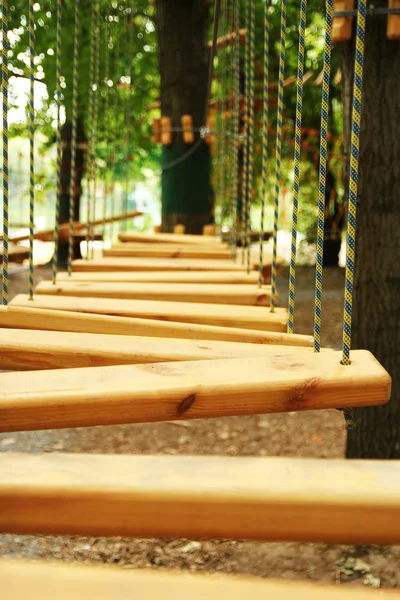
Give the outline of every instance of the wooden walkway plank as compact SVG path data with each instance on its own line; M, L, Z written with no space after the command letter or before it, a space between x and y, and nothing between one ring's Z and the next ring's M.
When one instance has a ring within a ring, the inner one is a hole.
M204 271L193 272L189 271L175 271L127 272L119 271L115 272L111 271L101 272L83 272L74 272L70 275L67 273L58 273L57 278L57 282L78 282L82 281L93 282L111 282L115 283L128 282L158 283L201 284L217 284L232 285L249 284L258 285L258 273L252 272L248 274L236 271L224 272L212 271L208 272Z
M119 241L123 243L131 243L152 244L156 245L161 244L172 244L193 245L218 247L222 249L227 247L223 243L222 245L221 238L214 236L210 236L187 234L163 233L152 233L131 232L127 233L120 233L118 237Z
M400 461L331 460L288 458L95 455L91 454L23 454L3 453L0 457L0 528L3 533L172 538L240 539L271 541L294 541L363 544L395 544L400 542Z
M165 362L220 359L225 358L252 358L270 355L270 347L265 345L231 342L146 337L64 332L42 331L39 336L36 330L0 329L0 370L22 370L57 369ZM284 354L297 356L299 351L298 347L292 346Z
M105 249L103 253L104 257L134 257L147 258L194 259L208 259L231 260L231 252L223 248L211 248L195 246L183 245L178 246L170 244L161 245L137 244L132 244L128 243L114 246L108 249Z
M108 257L99 259L89 260L80 259L73 261L73 270L76 271L235 271L244 272L243 266L227 260L218 260L206 259L202 260L198 259L185 259L129 258L122 257L118 258Z
M229 359L73 369L46 371L46 378L41 371L0 374L0 431L19 431L146 422L151 422L285 412L386 404L391 395L391 378L369 352L360 350L352 352L352 363L348 366L341 365L341 352L314 353L312 349L297 349L296 355L282 347L269 347L270 353L263 358Z
M36 308L36 299L28 304L27 308L9 305L8 307L0 306L0 327L7 328L106 334L111 335L134 336L211 340L259 344L310 347L314 344L311 336L245 329L221 327L198 324L170 323L155 320L113 316Z
M70 564L50 562L3 560L0 563L0 583L4 598L8 600L24 600L28 598L46 600L72 600L154 600L219 600L227 598L231 600L242 600L247 597L253 600L332 600L399 600L400 592L395 590L374 590L363 587L351 587L301 582L269 580L252 577L193 574L140 569L135 570L107 565Z
M264 286L260 288L255 285L239 285L231 286L216 284L201 284L132 282L116 282L112 283L106 282L77 282L65 281L59 282L55 285L48 281L42 281L36 288L36 293L44 295L57 295L99 298L110 298L140 300L165 301L180 302L253 306L270 306L271 294L271 286Z
M270 331L285 332L287 327L287 310L283 308L277 308L273 314L267 307L242 306L215 304L142 300L134 300L64 296L36 295L34 306L38 308L79 312L150 319L173 322L189 323ZM32 307L32 301L25 295L18 295L11 301L10 305L28 308Z

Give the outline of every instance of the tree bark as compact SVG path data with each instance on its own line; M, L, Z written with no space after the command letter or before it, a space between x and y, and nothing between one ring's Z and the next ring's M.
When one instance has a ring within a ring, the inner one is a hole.
M204 126L207 89L209 52L207 44L208 22L208 4L203 0L158 0L156 4L157 10L156 19L158 36L159 56L161 116L170 117L174 128L181 128L181 115L191 115L195 129ZM177 223L185 225L187 233L201 234L203 226L213 221L212 214L210 176L210 153L208 145L199 139L199 134L195 133L195 150L185 159L185 154L192 150L193 144L183 143L181 131L172 132L172 144L163 147L162 158L162 231L170 232Z
M367 16L365 67L360 149L359 196L357 214L356 261L355 272L353 334L353 347L369 349L392 376L393 383L392 400L383 407L357 409L356 414L357 428L347 436L347 458L400 458L400 192L400 124L398 107L400 102L400 43L386 39L386 17ZM354 40L342 46L341 55L344 92L345 148L349 148L351 100L348 90L353 78L354 54ZM381 0L374 2L376 6L387 6L387 2Z
M61 133L63 146L61 170L61 186L60 209L60 224L69 222L70 186L71 158L71 144L72 126L71 122L67 120L64 125ZM82 180L85 168L85 148L87 141L81 120L79 120L77 126L76 174L75 179L75 194L74 221L80 221L80 202L82 191ZM58 255L59 263L62 264L66 262L68 255L68 243L60 241ZM82 258L80 250L80 243L75 243L73 250L74 258Z

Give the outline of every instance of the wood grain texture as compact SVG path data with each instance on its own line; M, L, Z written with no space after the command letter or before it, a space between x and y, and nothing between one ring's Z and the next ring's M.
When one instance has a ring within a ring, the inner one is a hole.
M73 270L76 271L174 271L238 271L243 273L244 270L242 265L225 260L218 261L210 259L186 259L128 258L122 257L118 258L108 257L88 261L83 259L73 261Z
M137 336L228 341L258 344L273 344L310 347L314 344L311 336L235 328L220 327L207 325L166 322L148 319L141 319L85 313L37 308L36 299L25 308L11 305L7 307L0 306L0 327L7 328L106 334L110 335Z
M228 327L249 328L256 330L285 332L287 327L287 309L279 308L272 314L268 307L238 306L215 304L138 300L74 297L70 296L55 296L37 295L34 304L37 308L45 308L59 310L150 319L172 322L190 323ZM26 295L18 295L11 301L10 305L30 308L33 304Z
M135 244L127 243L114 246L108 249L104 249L103 253L104 257L131 257L183 259L217 259L231 261L231 252L223 248L210 248L204 247L184 245L158 244L157 246L146 244Z
M252 540L391 544L400 543L400 461L356 461L285 458L237 457L208 457L126 456L83 454L21 454L5 453L0 456L0 527L3 532L21 534L66 534L71 535L176 538L247 539Z
M65 281L59 282L55 285L48 281L42 281L36 288L36 293L44 295L58 295L84 297L163 301L216 304L222 304L252 306L270 306L271 294L271 286L264 286L260 288L255 285L241 285L229 286L222 284L173 283L125 282L77 282Z
M161 572L154 570L131 570L105 565L87 565L3 560L0 564L0 583L4 597L8 600L24 600L28 598L46 600L69 600L73 599L78 600L192 600L219 600L227 598L231 600L242 600L247 597L256 600L332 600L395 600L400 598L400 592L395 590L379 590L299 582L269 580L252 577L246 578L239 576L204 575L172 572Z
M154 233L130 232L128 233L120 233L118 237L120 242L125 243L160 244L178 244L206 246L207 247L211 246L223 249L227 246L222 244L220 239L215 236L193 235L187 234L163 233Z
M58 273L57 278L57 282L78 282L82 281L95 282L142 282L155 283L222 284L226 285L249 284L258 285L258 273L252 272L248 274L235 271L226 272L200 271L196 272L188 271L182 271L122 272L124 271L88 272L83 271L81 272L74 272L70 275L67 273Z
M147 337L63 332L41 331L39 336L36 330L1 329L0 330L0 370L24 370L55 369L163 362L167 361L208 360L224 358L250 358L268 356L270 352L269 346L247 343ZM300 350L296 347L292 346L286 351L288 356L292 351L293 356L297 356Z
M230 359L74 369L46 371L46 377L39 371L0 374L0 431L14 431L61 428L143 422L154 422L215 417L324 409L350 406L354 407L383 404L390 398L391 381L389 376L368 351L353 351L351 366L340 365L341 352L314 353L312 349L299 349L295 355L282 346L266 348L270 354L262 358Z

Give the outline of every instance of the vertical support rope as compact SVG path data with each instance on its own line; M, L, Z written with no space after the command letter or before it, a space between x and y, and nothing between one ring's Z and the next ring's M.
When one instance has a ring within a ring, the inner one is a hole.
M96 0L92 0L91 5L91 36L90 47L89 70L89 94L88 117L88 142L87 165L87 170L88 176L87 187L88 191L87 196L87 221L88 225L86 233L86 247L87 253L86 258L89 259L89 244L91 236L91 229L90 225L91 221L91 211L93 192L93 162L92 158L93 152L93 123L94 101L94 82L95 70L94 59L96 43L95 38L96 10Z
M249 44L250 14L250 7L249 0L245 0L245 27L246 31L245 44L245 57L244 64L245 68L244 105L244 119L243 152L242 183L242 188L241 199L242 203L241 210L241 234L242 256L242 265L245 261L246 225L247 207L246 203L247 195L247 183L248 161L248 137L249 115L249 73L250 67Z
M349 192L349 200L347 226L345 285L345 294L342 349L343 349L342 364L350 365L351 332L355 250L356 219L358 184L359 157L360 134L362 99L365 40L366 0L359 0L357 20L353 91L352 123Z
M250 273L251 249L251 210L253 190L254 164L254 113L255 91L255 0L250 0L250 21L249 44L250 65L249 70L249 113L248 144L248 162L247 166L248 170L247 179L247 192L246 203L247 207L246 226L247 252L247 273Z
M2 305L8 305L8 280L9 276L8 272L9 254L9 237L8 226L9 218L8 211L9 207L8 172L8 7L7 0L2 0L2 75L3 127L3 254L2 277Z
M106 39L105 50L105 97L104 120L105 157L105 171L104 186L103 209L103 240L105 240L107 209L107 195L108 173L110 164L109 155L109 118L110 114L109 107L109 98L110 60L110 22L108 12L106 14L106 26L105 35Z
M271 273L271 312L275 312L277 289L277 241L278 229L279 207L281 169L282 141L283 115L284 74L285 66L286 38L287 8L287 0L282 0L281 13L280 38L279 78L278 87L277 124L276 141L275 174L274 207L273 242L272 264Z
M307 9L307 0L301 0L300 9L299 39L298 56L297 81L296 109L295 130L294 165L293 199L292 220L291 253L289 279L288 310L288 325L287 329L288 333L293 333L294 325L295 295L296 268L297 254L297 236L298 214L299 189L300 179L301 141L302 116L303 100L303 83L305 52L305 36Z
M96 158L98 119L99 95L100 57L100 41L101 37L100 32L100 12L101 14L99 1L97 0L96 7L96 27L95 50L94 84L93 120L92 154L93 184L93 200L91 213L92 219L92 223L96 221L97 182L97 163ZM91 224L90 228L91 232L92 245L91 252L91 258L94 259L94 236L93 225Z
M61 196L61 171L62 149L60 111L61 113L61 29L62 7L62 0L57 0L56 49L56 93L57 115L57 134L56 138L57 150L57 179L56 202L56 208L54 234L54 251L52 265L52 278L53 284L56 284L57 271L58 267L59 228Z
M268 151L268 138L269 116L269 8L270 4L269 0L265 0L264 11L264 52L263 69L264 73L263 84L263 115L262 138L262 185L261 208L260 226L259 269L259 288L263 285L264 278L263 275L263 255L264 233L265 207L265 202L267 190Z
M133 50L134 38L133 7L131 4L127 14L127 25L128 31L127 35L128 43L128 75L129 81L126 102L126 168L125 172L126 184L126 188L124 208L124 214L126 215L128 211L129 188L130 180L130 169L131 154L130 150L131 146L131 103L133 84ZM126 219L121 222L121 230L125 232L127 223Z
M33 256L34 234L34 202L35 198L34 169L34 124L35 120L34 105L34 69L35 47L35 32L34 9L34 0L29 0L29 48L30 60L29 65L30 81L29 104L29 125L30 147L30 167L29 190L29 196L30 200L29 207L29 268L28 283L29 299L33 301L34 289L34 267Z
M240 0L234 0L234 28L236 36L235 39L233 65L233 86L234 102L232 135L233 143L233 174L232 197L233 214L232 217L233 221L232 228L232 258L236 261L237 253L237 237L238 199L239 193L238 189L239 181L239 157L240 113Z
M117 162L116 158L117 150L117 132L118 110L118 94L119 72L120 44L120 39L118 34L119 24L119 14L115 19L115 37L114 39L115 55L114 91L114 120L113 147L112 170L113 168L112 181L111 206L111 217L114 217L115 207L115 199L117 178L116 171L116 166ZM113 234L113 224L111 221L110 228L110 235L112 240Z
M323 263L324 229L325 211L326 176L327 160L327 143L329 108L330 82L331 60L332 43L331 39L332 33L333 11L333 0L326 0L325 46L324 52L321 117L320 136L320 156L319 179L318 214L317 243L316 270L314 312L314 351L319 353L320 349L322 299Z
M75 207L77 187L76 178L76 157L77 135L77 113L78 91L78 72L79 50L79 28L80 6L80 0L75 0L74 44L73 61L73 81L72 110L71 156L70 175L69 206L69 232L68 255L68 275L72 274L73 247L74 231L74 225Z
M226 52L226 48L224 42L219 52L220 62L220 80L221 84L220 107L220 130L218 149L218 163L219 167L218 184L219 189L218 198L219 202L221 219L220 223L222 232L222 218L224 210L225 198L226 168L226 97L227 93ZM221 31L221 38L223 39L227 32L227 18L228 0L223 0L222 8Z

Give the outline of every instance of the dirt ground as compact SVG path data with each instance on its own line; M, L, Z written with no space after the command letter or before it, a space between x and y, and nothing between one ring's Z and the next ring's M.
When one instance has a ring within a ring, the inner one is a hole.
M218 572L248 574L266 577L323 581L346 585L363 585L388 588L400 587L400 546L389 547L286 543L267 543L220 541L121 539L1 535L0 540L0 556L6 558L17 557L118 564L126 568L180 569L193 572ZM297 456L326 458L343 456L346 436L342 414L335 411L315 412L260 416L225 418L203 421L106 427L0 435L0 451L148 454L169 454L273 456ZM339 269L326 269L324 275L324 290L322 342L326 346L340 349L343 288L343 271ZM312 334L314 270L310 268L300 268L297 281L296 328L298 333ZM13 275L10 287L11 296L26 290L25 276ZM280 302L285 304L287 291L287 270L284 268L280 282ZM48 272L38 272L39 279L48 277Z

